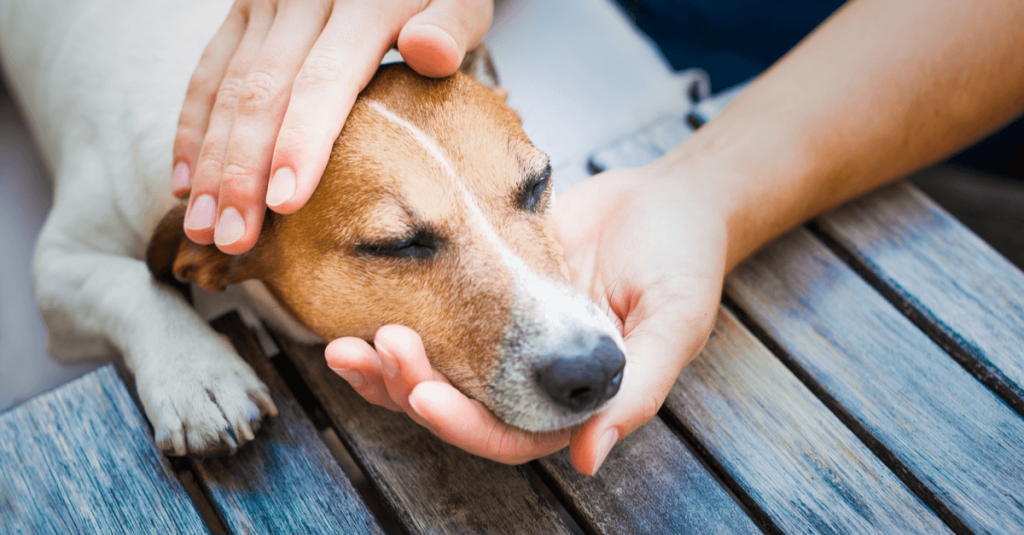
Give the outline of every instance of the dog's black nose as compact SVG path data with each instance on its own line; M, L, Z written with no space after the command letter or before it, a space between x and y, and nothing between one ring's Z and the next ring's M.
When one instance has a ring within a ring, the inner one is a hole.
M615 395L619 389L622 380L625 361L624 355L611 338L604 336L599 339L596 345L588 344L589 348L582 347L549 357L541 362L537 368L537 380L542 389L549 395L554 402L575 412L582 412L595 408Z

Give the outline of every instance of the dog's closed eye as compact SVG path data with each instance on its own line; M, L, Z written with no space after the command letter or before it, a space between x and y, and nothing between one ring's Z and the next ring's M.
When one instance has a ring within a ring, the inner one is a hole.
M550 165L547 165L543 171L539 174L531 177L524 181L518 195L517 204L522 210L536 213L544 207L544 200L550 184L551 170Z
M421 260L434 257L443 247L443 242L436 234L428 230L421 229L408 236L378 242L362 243L356 247L358 251L372 256L403 259Z

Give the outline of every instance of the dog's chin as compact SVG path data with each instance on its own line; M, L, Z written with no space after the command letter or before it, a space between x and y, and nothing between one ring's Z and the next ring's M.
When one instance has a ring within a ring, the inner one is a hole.
M546 395L533 385L515 384L515 381L499 381L490 383L487 388L489 400L484 403L499 419L510 426L530 432L554 432L579 425L606 409L617 398L618 394L593 409L577 412L556 405Z

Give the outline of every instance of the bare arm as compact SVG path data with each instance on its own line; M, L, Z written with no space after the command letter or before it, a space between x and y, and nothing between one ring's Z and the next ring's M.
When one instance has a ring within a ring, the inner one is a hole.
M725 273L766 242L819 213L943 157L1012 119L1024 109L1024 3L1017 0L948 1L944 0L859 0L849 3L745 91L725 112L652 166L604 173L575 187L559 199L556 222L574 283L623 321L628 363L621 390L612 405L571 435L572 462L582 473L594 474L616 442L648 421L658 410L683 367L696 357L713 328ZM504 462L519 463L560 449L570 438L565 434L531 435L504 426L456 390L430 380L429 365L411 331L380 330L376 346L385 349L387 359L402 359L401 370L420 370L381 381L377 355L371 347L345 348L341 343L328 349L329 363L363 372L358 381L364 390L377 390L376 403L403 409L438 436L473 453Z
M653 170L664 175L708 176L708 180L698 185L687 179L687 194L700 187L727 215L729 241L727 263L729 270L768 240L819 213L941 159L1010 121L1024 110L1024 3L1012 0L953 1L916 0L859 0L848 3L746 90L723 114L657 163Z

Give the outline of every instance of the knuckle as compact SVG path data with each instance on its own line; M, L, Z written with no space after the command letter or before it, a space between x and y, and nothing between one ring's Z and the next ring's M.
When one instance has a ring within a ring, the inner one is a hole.
M204 128L191 118L187 118L183 115L177 127L176 136L176 140L189 141L197 143L202 143L202 141L205 136L205 132Z
M293 148L296 145L295 140L308 139L307 132L308 129L303 126L292 124L284 124L279 131L274 151L275 161L283 156L287 157L292 156ZM296 122L293 118L291 122Z
M250 74L241 88L238 98L238 107L240 112L251 114L265 110L280 100L282 93L280 84L269 73L258 71Z
M205 56L200 62L189 81L186 93L188 97L198 96L212 92L213 87L213 76L212 69L206 65L206 60Z
M652 419L657 413L661 407L662 401L657 395L647 394L644 397L637 413L637 420L634 425L635 427L639 427Z
M200 153L199 161L196 165L195 177L210 177L215 176L222 166L224 155L223 150L219 148L214 148L205 143Z
M221 182L222 186L232 191L239 192L244 191L251 188L256 179L255 169L234 163L223 165Z
M296 82L305 85L321 85L339 80L343 74L344 66L337 51L324 51L317 55L307 58L298 75Z
M243 81L237 78L231 77L224 79L218 88L215 103L216 106L222 108L234 108L237 102L242 89Z
M194 150L202 145L204 135L200 129L190 125L180 124L175 137L174 146L183 150Z

